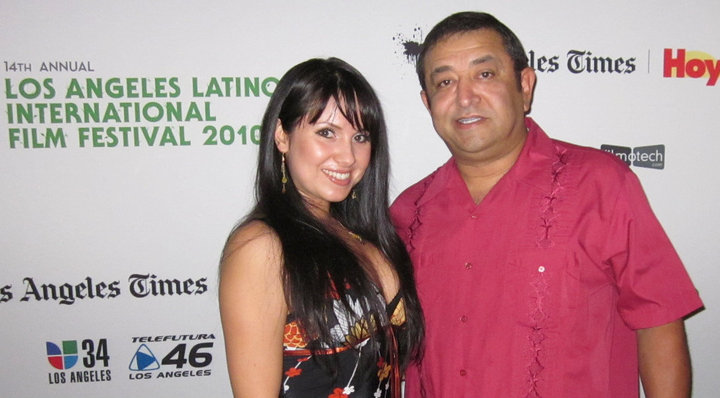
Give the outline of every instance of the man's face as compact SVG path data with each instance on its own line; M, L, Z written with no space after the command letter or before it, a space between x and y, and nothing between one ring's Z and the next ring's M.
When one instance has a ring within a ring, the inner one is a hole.
M533 69L527 68L522 71L519 86L510 56L506 52L500 35L489 28L451 35L435 44L425 56L425 80L427 89L421 93L421 97L432 118L435 129L458 161L493 161L520 147L525 137L524 115L530 108L535 77Z

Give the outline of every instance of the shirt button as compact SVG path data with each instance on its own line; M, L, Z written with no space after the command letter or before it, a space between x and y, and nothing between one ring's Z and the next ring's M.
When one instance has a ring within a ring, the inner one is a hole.
M468 270L472 268L473 267L472 263L468 262L467 261L464 265L467 270L468 268Z
M474 214L472 216L471 214L471 219L478 219L478 216Z
M538 268L538 272L542 273L546 271L544 270L546 270L544 266L539 266Z
M461 369L459 373L461 377L462 376L466 376L467 375L467 371L465 369Z
M466 315L462 315L460 318L460 321L464 323L466 323L468 321L468 317Z

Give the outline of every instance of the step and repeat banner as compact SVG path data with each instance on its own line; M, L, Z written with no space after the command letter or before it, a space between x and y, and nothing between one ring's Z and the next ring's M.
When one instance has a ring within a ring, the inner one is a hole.
M437 21L458 10L490 11L518 34L539 77L531 116L553 137L613 152L633 168L707 305L705 310L686 321L695 374L695 397L711 397L719 391L720 343L717 339L720 270L716 251L719 221L716 200L720 195L716 150L720 145L720 3L713 1L504 2L342 1L48 1L4 0L0 5L0 303L3 343L0 347L0 397L230 396L217 300L218 259L228 232L251 206L260 119L280 77L292 65L312 57L338 56L360 69L376 89L385 107L392 148L392 197L443 163L449 156L421 102L413 63L423 37Z

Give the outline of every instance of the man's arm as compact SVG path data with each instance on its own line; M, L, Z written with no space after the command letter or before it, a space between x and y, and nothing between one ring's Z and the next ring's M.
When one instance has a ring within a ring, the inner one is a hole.
M680 319L661 326L637 330L637 334L640 376L642 381L644 391L647 398L689 398L691 389L691 370L689 354L683 319Z

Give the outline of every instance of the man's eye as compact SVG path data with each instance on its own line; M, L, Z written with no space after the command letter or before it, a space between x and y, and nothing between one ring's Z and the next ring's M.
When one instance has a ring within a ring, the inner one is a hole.
M450 79L446 79L438 82L437 86L439 87L443 87L448 86L451 82L451 80Z
M483 79L487 79L491 78L495 75L494 72L490 71L484 71L480 73L480 75Z

